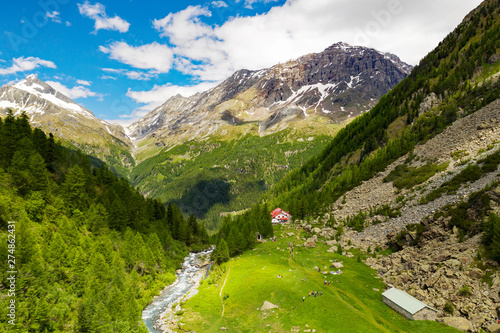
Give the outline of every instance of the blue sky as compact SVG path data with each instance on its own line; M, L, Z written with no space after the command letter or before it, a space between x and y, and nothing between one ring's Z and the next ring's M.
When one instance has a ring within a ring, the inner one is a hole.
M460 23L464 16L482 1L478 0L455 1L451 0L253 0L180 1L125 0L95 1L73 0L26 0L1 3L0 20L0 85L14 83L33 73L90 110L100 118L126 124L132 122L177 93L187 96L210 88L239 69L260 69L312 52L319 52L338 41L367 46L398 55L402 60L414 65Z

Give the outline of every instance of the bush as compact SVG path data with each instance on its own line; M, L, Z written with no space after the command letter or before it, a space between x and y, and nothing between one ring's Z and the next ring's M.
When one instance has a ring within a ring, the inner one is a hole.
M347 217L347 222L346 224L353 229L359 232L363 231L365 227L365 219L366 215L361 212L359 213L353 217Z
M472 294L471 293L469 286L464 284L459 290L458 293L458 295L468 297Z
M405 188L409 189L416 185L420 184L424 182L438 172L444 171L447 168L448 164L444 163L439 165L435 164L428 163L418 168L410 167L403 165L398 165L388 176L384 178L383 182L391 182L392 180L394 186L399 189Z
M443 311L448 314L453 315L454 311L454 307L452 302L451 300L447 300L443 308Z
M401 216L401 212L399 208L393 207L387 204L385 204L378 208L374 211L371 213L374 215L378 215L385 216L390 218L394 218L400 216Z

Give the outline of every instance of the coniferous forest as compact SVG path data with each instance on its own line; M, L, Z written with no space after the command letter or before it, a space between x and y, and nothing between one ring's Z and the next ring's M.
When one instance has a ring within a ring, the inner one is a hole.
M15 289L7 291L15 293L15 320L17 332L130 332L147 331L141 321L141 311L158 291L175 280L175 272L190 250L201 250L209 245L209 237L204 227L192 216L186 219L174 204L166 206L157 200L145 198L124 179L117 177L104 164L81 153L63 147L39 129L31 127L25 114L16 118L11 114L0 122L0 245L2 253L9 253L11 273L3 268L0 277L4 286L15 285ZM0 299L0 333L13 326L7 325L9 296Z

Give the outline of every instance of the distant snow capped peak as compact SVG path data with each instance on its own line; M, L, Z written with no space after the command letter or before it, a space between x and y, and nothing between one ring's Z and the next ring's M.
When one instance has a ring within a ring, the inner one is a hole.
M40 80L35 74L31 74L24 79L17 83L13 85L13 87L27 92L45 100L60 107L68 110L71 112L75 112L84 116L88 118L95 118L92 112L82 107L59 91L55 89L48 84Z
M340 42L335 43L330 47L335 48L346 50L354 47L345 42L340 41Z

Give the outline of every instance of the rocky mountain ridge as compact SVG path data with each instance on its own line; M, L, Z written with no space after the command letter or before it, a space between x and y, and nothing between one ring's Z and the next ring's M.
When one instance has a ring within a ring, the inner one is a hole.
M240 70L217 86L205 92L186 98L179 95L173 97L138 121L127 128L131 137L148 145L154 144L160 147L213 134L228 125L233 126L244 123L254 123L258 128L258 132L262 134L282 129L301 120L318 116L329 122L339 122L366 112L386 93L409 74L412 67L404 63L395 55L382 53L365 47L353 46L341 42L333 45L320 53L313 53L291 61L258 71Z

